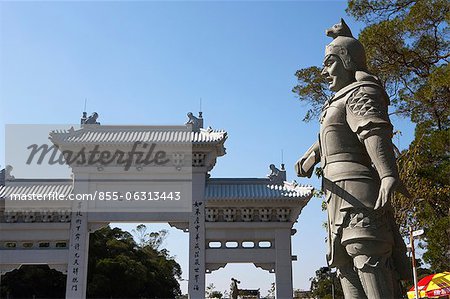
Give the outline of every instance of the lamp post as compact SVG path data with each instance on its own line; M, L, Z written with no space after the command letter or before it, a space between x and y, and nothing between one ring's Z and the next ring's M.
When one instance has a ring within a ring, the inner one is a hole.
M415 297L417 299L419 299L418 289L417 276L417 270L416 266L415 255L414 238L419 236L423 234L424 232L424 230L422 229L414 231L413 230L412 226L410 226L410 243L412 260L413 276L414 281Z
M330 272L332 283L332 299L335 299L335 283L334 279L335 275L334 274L336 273L332 273L330 268Z

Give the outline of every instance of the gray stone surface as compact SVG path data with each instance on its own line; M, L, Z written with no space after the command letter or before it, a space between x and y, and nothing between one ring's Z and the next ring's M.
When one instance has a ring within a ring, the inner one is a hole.
M319 140L296 162L295 169L298 176L311 177L315 165L320 161L323 172L323 186L326 198L328 217L328 249L327 259L329 266L336 267L344 290L345 298L368 298L373 299L400 298L399 279L409 278L408 261L406 255L406 247L399 233L393 217L390 198L399 183L398 173L391 139L392 135L392 127L388 114L389 99L379 80L367 71L366 58L364 48L358 40L354 38L345 22L341 18L341 22L327 30L326 34L334 39L326 47L322 75L326 77L333 95L323 106L320 122Z

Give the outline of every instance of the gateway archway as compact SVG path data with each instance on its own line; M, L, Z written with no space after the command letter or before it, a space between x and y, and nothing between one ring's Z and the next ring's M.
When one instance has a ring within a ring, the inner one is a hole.
M78 151L82 148L92 151L98 144L112 151L132 152L136 143L156 143L172 158L171 171L166 168L149 169L134 161L125 172L122 165L111 163L107 165L72 165L73 180L23 180L10 177L2 185L0 194L3 201L12 194L48 193L55 192L64 196L112 192L151 192L155 185L176 188L181 192L189 192L189 202L167 202L152 207L151 212L138 202L131 206L128 201L116 201L113 206L107 201L79 202L64 209L4 209L0 214L0 270L2 274L17 268L24 264L47 264L51 267L67 273L66 298L85 298L86 287L89 233L112 222L165 222L189 234L189 285L188 292L190 298L205 298L205 274L210 273L230 263L252 263L261 268L275 274L277 298L291 298L293 289L292 282L292 265L291 236L296 232L292 228L302 209L313 195L309 187L288 188L283 185L286 178L284 167L280 170L272 166L272 175L268 178L236 178L222 179L210 178L209 172L213 169L218 157L225 155L226 132L203 128L203 120L200 115L196 122L188 122L184 128L159 128L155 134L155 127L105 126L97 124L61 132L50 132L51 141L62 151Z
M272 284L275 284L275 274L256 266L252 263L228 263L226 266L206 275L206 284L207 288L212 283L216 289L213 290L229 294L231 289L232 279L237 280L237 285L238 289L251 291L247 293L259 293L260 298L265 298L269 293L270 289L272 288ZM218 277L225 277L227 280L218 280Z

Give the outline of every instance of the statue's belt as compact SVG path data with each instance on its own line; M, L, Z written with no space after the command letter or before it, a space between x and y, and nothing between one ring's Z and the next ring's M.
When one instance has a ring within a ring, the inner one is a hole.
M371 162L370 157L364 154L358 153L337 153L339 154L335 154L326 156L325 155L321 157L321 162L324 168L327 164L328 164L336 162L355 162L359 163L363 165L370 166Z

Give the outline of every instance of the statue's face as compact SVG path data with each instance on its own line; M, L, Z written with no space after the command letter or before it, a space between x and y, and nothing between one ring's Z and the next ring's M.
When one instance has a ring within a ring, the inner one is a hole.
M324 67L321 73L324 77L325 75L328 82L330 90L336 92L349 84L354 81L354 77L353 73L345 68L342 61L338 56L334 55L330 55L325 58L324 63Z

